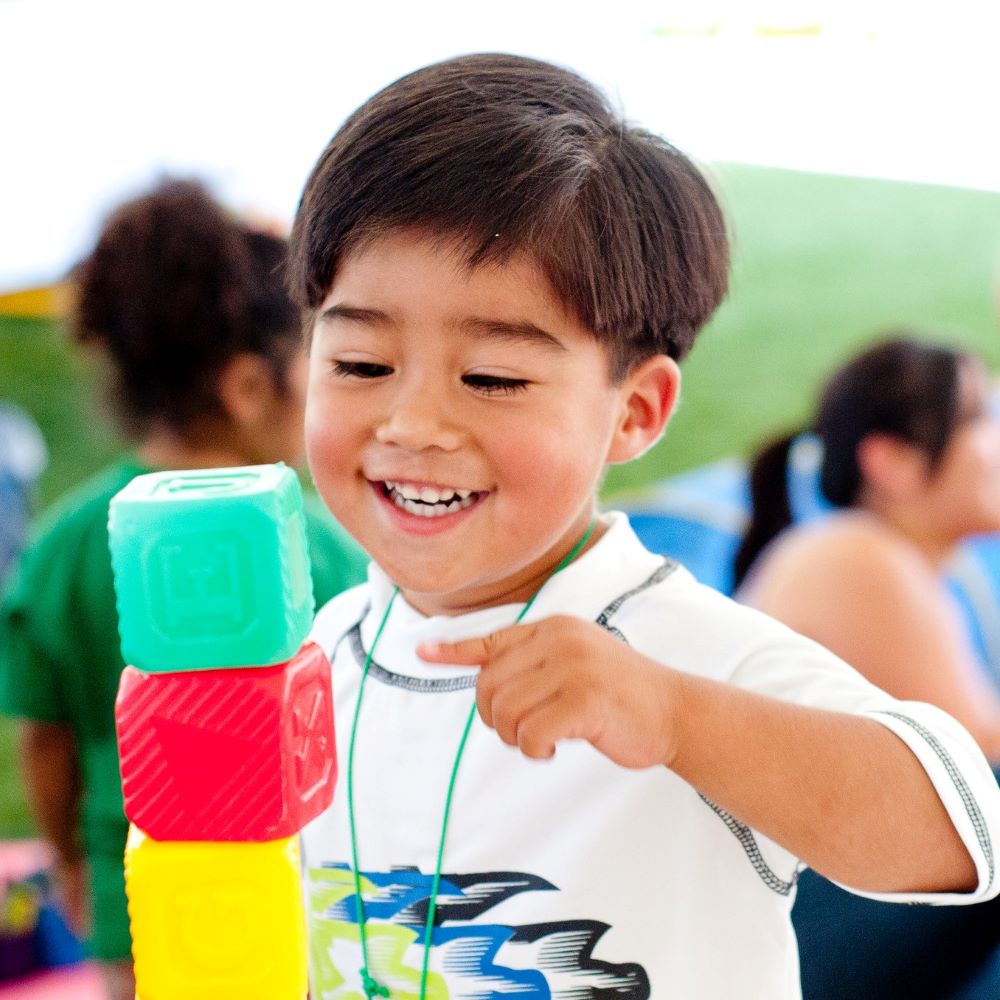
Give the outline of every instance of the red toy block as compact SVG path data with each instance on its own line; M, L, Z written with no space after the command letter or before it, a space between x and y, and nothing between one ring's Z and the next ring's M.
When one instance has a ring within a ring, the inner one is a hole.
M314 643L306 643L291 661L274 666L148 674L128 666L122 675L115 707L126 816L157 841L267 841L292 836L332 803L337 774L330 664L324 652Z

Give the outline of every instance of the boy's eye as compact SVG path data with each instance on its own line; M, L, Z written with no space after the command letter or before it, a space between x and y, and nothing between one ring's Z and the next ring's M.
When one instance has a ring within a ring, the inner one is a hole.
M335 374L342 377L353 377L363 379L375 379L391 373L392 369L386 365L370 362L338 361L333 362L332 370Z
M468 374L463 376L463 382L467 385L486 395L513 395L526 389L529 384L528 380L504 377L485 374Z

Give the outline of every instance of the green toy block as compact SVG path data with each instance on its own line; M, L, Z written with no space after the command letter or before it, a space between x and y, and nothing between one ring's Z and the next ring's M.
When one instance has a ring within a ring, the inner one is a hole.
M312 624L314 607L301 492L296 474L281 463L266 466L153 473L137 477L110 501L109 534L124 661L149 673L277 664L293 658Z

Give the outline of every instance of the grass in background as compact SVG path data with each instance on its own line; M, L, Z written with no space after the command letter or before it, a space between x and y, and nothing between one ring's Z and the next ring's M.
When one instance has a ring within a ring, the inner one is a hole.
M681 406L664 440L638 462L611 470L604 494L637 487L674 472L726 455L749 453L762 439L808 420L817 388L834 366L887 329L903 326L938 333L978 351L994 371L1000 371L1000 340L995 302L1000 251L1000 193L967 191L933 186L725 165L717 168L717 185L726 204L733 234L733 272L730 295L684 364Z
M58 323L42 319L0 316L0 400L16 402L36 420L43 433L49 453L49 465L39 485L38 508L42 509L121 452L124 446L110 422L101 414L92 374L82 354L68 346L67 339Z
M665 439L638 462L611 470L604 491L607 497L725 455L748 453L765 437L807 420L818 386L835 365L887 329L902 326L939 333L979 351L994 371L1000 371L1000 339L995 307L996 273L1000 260L1000 194L722 164L716 171L717 186L727 207L734 239L732 291L685 364L682 403ZM79 361L68 352L56 324L0 317L0 396L18 403L38 420L51 450L51 464L40 485L40 506L44 506L122 450L122 445L92 402L91 379ZM0 721L0 837L26 835L30 829L13 773L9 726Z

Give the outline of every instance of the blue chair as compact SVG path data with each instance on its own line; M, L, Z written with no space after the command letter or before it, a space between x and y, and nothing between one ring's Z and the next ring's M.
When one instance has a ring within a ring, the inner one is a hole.
M969 637L989 678L1000 688L1000 535L988 535L973 539L964 544L952 559L949 569L949 583L967 624Z
M650 550L667 555L684 565L699 581L728 594L733 586L732 564L747 520L750 503L745 465L735 460L724 460L664 480L631 497L625 506L636 534Z

